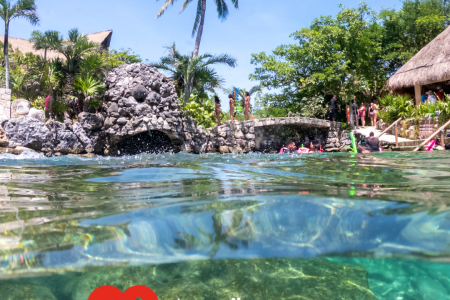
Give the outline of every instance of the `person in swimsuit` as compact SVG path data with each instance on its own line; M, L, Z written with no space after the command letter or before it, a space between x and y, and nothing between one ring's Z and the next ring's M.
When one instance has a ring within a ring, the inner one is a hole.
M290 140L289 139L286 143L287 147L282 147L280 150L279 154L290 154L295 153L296 147L294 142Z
M254 118L253 116L249 114L250 104L250 100L251 100L249 92L245 92L245 96L244 113L244 119L247 120L247 118L253 120Z
M236 104L236 102L234 98L233 94L229 94L228 96L229 98L230 114L231 123L232 122L234 122L234 111Z
M347 124L350 124L350 108L348 104L346 110Z
M376 126L377 122L377 118L378 114L377 112L379 109L379 108L376 103L376 101L374 101L371 103L371 107L373 116L371 116L371 120L372 126Z
M379 152L380 150L380 143L378 138L374 137L374 132L370 132L369 138L367 139L366 143L370 152Z
M218 122L218 126L222 125L221 124L220 113L221 115L221 106L219 97L217 95L214 97L215 103L215 114Z
M361 120L361 125L364 129L365 125L366 109L366 108L362 102L359 109L359 112Z

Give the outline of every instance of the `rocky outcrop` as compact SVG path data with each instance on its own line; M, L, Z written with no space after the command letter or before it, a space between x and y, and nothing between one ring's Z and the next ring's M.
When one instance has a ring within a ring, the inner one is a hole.
M6 137L8 138L10 146L21 146L25 147L30 148L37 151L50 151L53 147L54 136L46 126L44 123L36 119L27 116L9 120L3 123L3 127L6 133Z
M266 152L276 151L284 144L286 139L295 137L298 144L305 143L312 139L318 139L322 145L334 151L346 150L345 145L350 143L348 132L341 131L340 124L324 120L303 118L298 116L281 118L269 118L243 122L230 122L208 129L197 125L196 121L180 111L180 104L173 85L164 75L148 65L138 63L118 66L106 76L106 91L102 105L95 113L83 112L78 115L78 122L73 122L69 115L65 114L63 123L51 119L46 124L44 112L29 107L29 101L20 99L13 102L14 114L17 118L0 121L5 130L5 137L0 136L0 145L7 144L11 147L26 147L50 155L57 153L64 154L106 154L111 155L138 154L144 151L185 151L193 153L223 153L261 151Z

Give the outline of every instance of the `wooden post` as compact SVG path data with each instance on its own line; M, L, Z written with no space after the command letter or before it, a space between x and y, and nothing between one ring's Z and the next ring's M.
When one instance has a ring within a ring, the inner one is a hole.
M416 106L419 106L421 103L421 85L419 84L417 84L414 86L415 90L415 102Z
M379 139L382 135L383 135L388 131L400 121L402 120L402 117L400 118L393 123L378 136Z
M396 147L398 147L398 126L396 122L395 127L395 139Z
M450 121L449 121L446 123L434 133L426 140L420 145L415 149L413 150L414 152L419 150L419 149L425 145L431 140L440 132L444 130L444 129L450 125Z

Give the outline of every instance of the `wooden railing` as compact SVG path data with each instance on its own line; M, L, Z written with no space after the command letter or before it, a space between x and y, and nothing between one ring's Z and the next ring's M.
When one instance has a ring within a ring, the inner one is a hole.
M395 137L396 147L398 147L398 128L397 123L401 121L403 118L401 117L393 123L378 136L378 138L379 138L387 132L393 127L395 126Z
M450 121L449 121L446 123L441 127L427 139L415 149L413 150L414 152L419 150L422 147L432 140L440 131L441 133L441 142L443 145L444 141L444 129L449 126L450 126Z

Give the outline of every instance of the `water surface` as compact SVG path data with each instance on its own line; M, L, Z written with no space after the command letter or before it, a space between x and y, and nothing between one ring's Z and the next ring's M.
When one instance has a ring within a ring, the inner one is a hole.
M6 299L52 299L85 300L95 288L102 285L114 285L124 290L133 285L142 284L154 289L160 299L307 299L450 299L450 154L443 152L425 153L385 152L365 155L343 153L302 155L231 154L225 155L193 155L182 153L174 154L129 156L117 158L105 157L88 159L71 156L48 158L35 154L0 155L0 295L7 295Z

